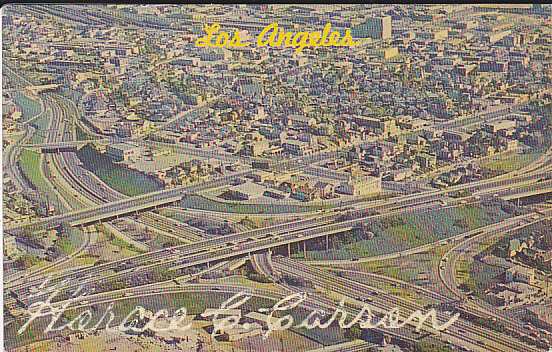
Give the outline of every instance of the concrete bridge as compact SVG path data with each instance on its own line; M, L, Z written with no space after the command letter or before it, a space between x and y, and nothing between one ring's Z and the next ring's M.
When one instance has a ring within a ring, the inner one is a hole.
M48 85L32 86L28 86L24 89L26 89L32 93L37 94L47 90L53 90L59 88L59 84L46 84Z
M499 192L499 195L502 199L507 200L517 199L550 193L552 193L552 180L548 180L543 182L539 182L535 184L524 186L517 189L513 192L509 190L503 192Z
M28 226L32 229L54 228L64 222L74 226L85 225L93 223L97 221L112 219L124 215L155 207L180 201L183 198L181 194L175 196L175 190L170 190L169 194L164 191L160 191L145 195L129 198L114 202L76 211L39 220L28 225L21 224L5 226L4 230L15 235L19 234L23 232L24 227Z
M26 149L33 150L39 149L44 152L55 152L61 150L61 151L66 150L75 150L79 147L81 147L89 143L97 142L100 140L81 140L79 141L70 141L60 142L46 143L28 144L24 144L20 146Z

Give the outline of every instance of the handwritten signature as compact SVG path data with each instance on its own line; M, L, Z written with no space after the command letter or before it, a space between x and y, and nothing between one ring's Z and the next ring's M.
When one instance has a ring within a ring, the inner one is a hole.
M162 309L154 313L141 306L137 306L116 326L110 326L115 319L113 311L114 303L110 303L101 317L93 326L89 326L93 318L93 313L90 308L83 311L70 321L56 327L64 312L78 299L88 295L81 284L69 300L56 304L51 302L61 291L68 281L63 281L54 287L45 288L48 278L33 296L38 297L48 293L47 299L33 303L28 307L29 319L17 330L19 335L26 331L30 324L39 318L50 317L50 322L44 329L44 333L67 329L73 331L95 331L103 325L106 331L115 330L125 332L132 331L138 333L148 330L155 332L173 330L185 331L191 329L191 324L183 325L187 315L187 310L184 306L176 310L171 317L167 309ZM293 327L311 329L317 328L324 329L330 327L335 321L343 329L349 328L358 323L361 329L367 329L379 327L397 329L417 320L416 331L420 331L424 323L429 319L433 328L439 331L444 330L450 326L459 318L460 314L455 314L445 323L439 325L436 309L430 309L425 315L419 310L415 311L406 318L401 321L401 313L399 307L392 308L381 318L376 317L366 303L351 321L346 322L348 314L344 308L344 300L340 301L331 314L322 309L315 309L304 319L294 326L294 318L289 314L275 318L274 313L289 311L303 303L307 298L307 293L301 292L284 297L270 308L259 308L259 312L266 313L266 330L263 328L263 339L267 339L273 331L282 331ZM253 297L255 291L250 289L239 292L224 302L216 309L207 309L200 315L205 318L212 317L213 325L212 337L216 337L231 329L238 328L247 330L251 327L250 323L240 324L241 317L241 311L237 309ZM161 319L170 321L168 326L160 327L156 322ZM330 316L325 322L321 322L326 316ZM237 316L236 311L240 312Z

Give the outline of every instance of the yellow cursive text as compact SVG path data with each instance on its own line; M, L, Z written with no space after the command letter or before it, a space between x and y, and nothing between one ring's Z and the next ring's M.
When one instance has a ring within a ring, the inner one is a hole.
M228 33L221 31L217 36L214 43L211 41L215 33L220 29L220 25L218 23L214 23L211 27L205 26L205 30L208 36L202 38L198 38L195 42L195 45L199 47L207 47L205 46L214 47L244 47L250 44L249 42L241 43L241 39L238 30L235 31L232 39L230 40Z
M296 53L300 53L305 47L330 46L354 46L360 44L360 42L353 42L350 30L347 30L345 35L340 42L340 33L336 31L330 33L331 23L327 23L322 34L318 31L312 32L298 32L294 36L292 32L279 31L277 23L272 23L262 30L257 38L257 45L261 47L269 45L273 47L280 46L283 44L287 47L297 47Z

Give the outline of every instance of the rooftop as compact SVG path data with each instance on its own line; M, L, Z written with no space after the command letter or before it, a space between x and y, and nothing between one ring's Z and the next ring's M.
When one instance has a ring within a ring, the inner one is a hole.
M243 194L250 195L250 196L254 195L263 194L266 189L266 187L251 182L247 182L236 186L230 187L229 190L235 192L239 192Z
M127 151L125 150L130 150L138 148L138 147L135 146L127 143L115 143L117 144L109 145L109 147L115 149L122 150Z
M306 116L298 115L289 115L288 118L289 119L293 121L307 122L312 119L314 118Z

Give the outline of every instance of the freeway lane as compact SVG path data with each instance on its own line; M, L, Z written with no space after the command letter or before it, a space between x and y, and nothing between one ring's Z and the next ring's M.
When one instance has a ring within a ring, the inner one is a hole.
M423 310L419 303L400 298L386 293L373 294L376 288L344 278L335 276L317 267L311 267L287 258L275 257L273 261L276 270L301 277L311 281L321 289L336 293L357 301L369 300L368 306L378 308L385 312L394 307L400 307L403 316L409 314L415 310ZM485 342L485 349L477 348L477 350L487 350L501 352L509 351L513 352L524 351L540 351L534 347L522 343L511 337L476 326L469 322L459 319L443 333L462 341L464 345L473 345L474 337L478 337ZM448 320L450 316L439 311L437 315L441 323ZM471 337L466 332L473 334ZM427 328L431 332L435 332Z
M238 174L207 182L200 185L163 190L104 204L87 209L48 218L37 221L30 226L34 228L54 227L65 221L77 225L84 224L107 217L126 214L144 208L174 202L179 197L187 193L196 192L210 188L220 187L248 174L248 171ZM364 210L383 205L392 205L398 203L402 206L417 202L421 199L431 200L446 193L462 189L473 191L490 187L500 187L508 189L513 185L523 182L527 183L535 182L544 176L546 172L538 172L516 176L508 180L487 180L451 187L445 190L438 190L397 197L389 201L371 201L357 204L353 207L358 210ZM8 225L5 230L13 234L21 234L24 225Z
M401 206L397 206L395 210L388 210L382 215L363 216L357 219L339 223L321 226L321 221L332 221L336 219L337 214L327 214L323 215L318 219L310 219L281 225L270 228L256 230L252 232L247 232L230 235L193 244L178 247L174 247L174 250L182 250L184 255L196 251L203 251L214 250L222 245L230 243L233 246L239 243L243 243L247 241L254 241L246 244L238 252L219 253L216 255L208 252L204 257L193 258L199 261L195 263L198 264L225 258L241 253L245 254L249 252L264 249L326 235L338 232L347 231L357 224L377 217L388 216L404 212L420 210L431 207L431 201L437 200L435 196L421 197L421 205L414 207L407 207L406 205L413 203L413 199L407 199L406 204ZM126 262L134 266L146 262L163 260L169 262L173 261L172 256L163 251L157 251L144 254L127 259ZM90 270L98 271L98 277L102 272L123 262L123 261L107 263ZM273 242L267 241L263 244L259 235L265 236L272 233L279 234L272 238ZM290 235L290 231L294 231L298 237L285 235ZM318 226L314 231L308 229L314 226ZM76 273L65 275L77 275ZM190 266L185 264L184 267Z
M39 220L30 225L32 229L51 228L55 227L63 222L67 222L75 226L92 222L108 217L113 217L117 215L122 215L158 205L171 203L181 199L182 196L188 193L201 191L210 188L220 187L230 183L240 177L246 176L247 172L242 173L207 182L201 185L185 187L181 187L168 190L162 190L130 198L115 201L85 209L80 210ZM22 233L24 225L12 225L5 228L6 231L16 235Z
M455 265L456 261L461 253L465 253L467 249L477 243L482 238L488 239L493 237L502 236L506 233L522 228L531 224L531 220L537 214L532 213L505 220L502 222L467 232L449 239L455 241L461 241L441 257L439 268L439 275L445 286L457 297L462 298L464 294L457 287ZM507 312L499 310L483 301L465 303L459 310L478 316L483 312L487 316L497 318L506 328L527 334L531 332L522 326L525 324L516 316ZM440 303L448 303L452 301L449 297L402 281L360 271L355 270L351 271L337 269L337 271L343 271L348 273L352 276L362 276L377 284L381 283L401 285L404 289L424 291L424 296ZM390 257L395 258L400 257L394 253ZM440 242L444 244L450 241L448 239ZM548 214L552 214L552 209L547 209ZM417 247L420 248L424 247L424 251L428 250L427 246ZM311 264L314 262L303 262L303 264ZM405 252L405 255L412 254Z
M200 230L189 225L173 219L167 218L152 212L149 212L142 215L134 221L141 224L148 226L154 230L158 230L163 231L165 236L175 236L188 243L200 241L206 238L214 237L203 230Z
M94 208L92 212L87 214L65 214L53 218L41 220L36 223L37 227L46 226L56 226L62 221L68 221L77 224L85 223L90 220L85 219L93 213L99 214L120 215L124 214L123 208L133 208L137 209L148 205L143 203L154 202L158 204L162 197L157 197L156 193L139 198L130 198L122 203L118 203L119 210L114 213L113 203L108 203L98 208ZM433 191L423 192L427 195L437 195L462 189L470 190L470 191L492 187L504 186L504 182L511 184L518 182L530 182L538 179L543 173L539 170L533 171L526 175L520 175L512 177L508 180L504 180L504 175L490 180L483 180L468 184L450 187L445 191ZM317 162L323 159L336 156L338 152L319 152L314 155L302 157L278 163L275 167L277 169L291 169L298 170L304 167ZM211 181L200 186L184 187L168 190L160 191L166 197L173 197L180 192L191 192L224 185L230 183L233 179L248 174L245 172L234 176L223 178L219 180ZM21 232L21 226L8 226L6 230L16 234ZM361 204L354 206L358 209L367 209L378 202L368 202L366 206ZM402 197L418 198L420 194L411 195ZM100 219L97 215L96 217L90 219ZM542 167L550 167L543 164Z
M29 184L25 179L21 170L20 170L18 158L19 158L20 146L30 139L35 132L34 127L26 125L24 135L22 139L14 144L9 144L6 148L4 152L4 162L3 169L10 176L17 188L25 192L31 192L32 188Z
M370 351L370 348L375 348L380 346L379 344L371 343L361 340L354 340L354 341L342 343L337 345L325 346L321 348L313 349L306 352L361 352Z
M506 233L518 230L543 220L540 216L535 213L531 213L526 215L517 217L509 220L508 225L504 227L493 226L482 233L474 236L468 237L462 242L454 246L441 257L439 268L439 277L447 289L458 298L462 299L467 294L458 289L457 268L457 264L461 257L472 257L477 253L476 249L479 243L479 241L483 239L487 241L504 236ZM493 316L500 319L504 326L515 331L520 331L528 335L530 331L524 328L520 328L523 324L520 318L512 316L485 302L477 302L480 310L483 309L489 316ZM543 218L550 218L552 215L552 209L543 210Z
M112 280L117 277L123 277L125 273L120 273L103 277L123 261L133 267L140 265L149 264L139 268L139 271L145 271L155 266L182 263L172 268L183 268L233 257L287 244L349 230L356 224L373 218L402 213L408 211L419 211L430 207L427 204L412 208L403 208L392 213L383 215L376 215L340 223L331 223L335 215L331 214L325 216L329 225L320 225L320 220L314 219L301 220L291 224L287 223L269 228L258 229L243 233L235 234L171 248L172 253L167 250L162 250L144 254L116 262L111 262L95 267L85 269L78 272L67 273L52 280L52 284L60 281L65 278L76 280L81 276L90 275L98 281ZM15 282L9 285L15 293L25 295L29 286L40 284L44 278L35 278L23 283ZM294 225L299 227L294 230Z
M419 198L413 197L415 198L405 200L404 203L408 205L411 202L415 203L420 201L420 199L425 199L422 197L423 198ZM217 254L221 255L225 255L228 253L224 253L229 250L224 250L226 251L218 251ZM431 200L434 195L429 195L427 199L430 200ZM88 220L92 219L93 221L94 217L90 217L92 218L88 218ZM207 260L212 260L212 258L207 258ZM288 238L284 238L284 240L289 240ZM250 248L245 248L250 250L252 249ZM509 184L510 187L513 184ZM104 216L104 214L99 215L102 216ZM198 259L202 260L204 259L200 258ZM393 204L398 204L396 203L390 203ZM197 259L199 258L194 258L194 260ZM543 186L546 187L547 187L547 185ZM268 239L267 242L270 242ZM303 239L299 239L299 241L301 240Z
M178 250L183 254L194 253L200 251L206 251L212 248L227 246L227 243L238 243L246 241L249 238L253 239L257 237L260 238L265 237L271 234L282 234L289 233L294 226L298 229L302 229L309 228L313 226L333 222L337 215L333 214L328 214L318 219L307 219L278 225L266 228L251 230L244 232L206 240L188 245L173 247L174 250ZM94 273L94 276L99 276L107 271L123 262L126 262L133 266L140 265L145 262L163 259L170 256L166 250L158 250L122 260L107 263L85 271L80 273L88 274L89 272ZM44 278L38 278L34 280L32 279L17 289L19 290L37 283ZM76 278L77 273L65 274L65 277ZM8 286L13 287L16 283Z

